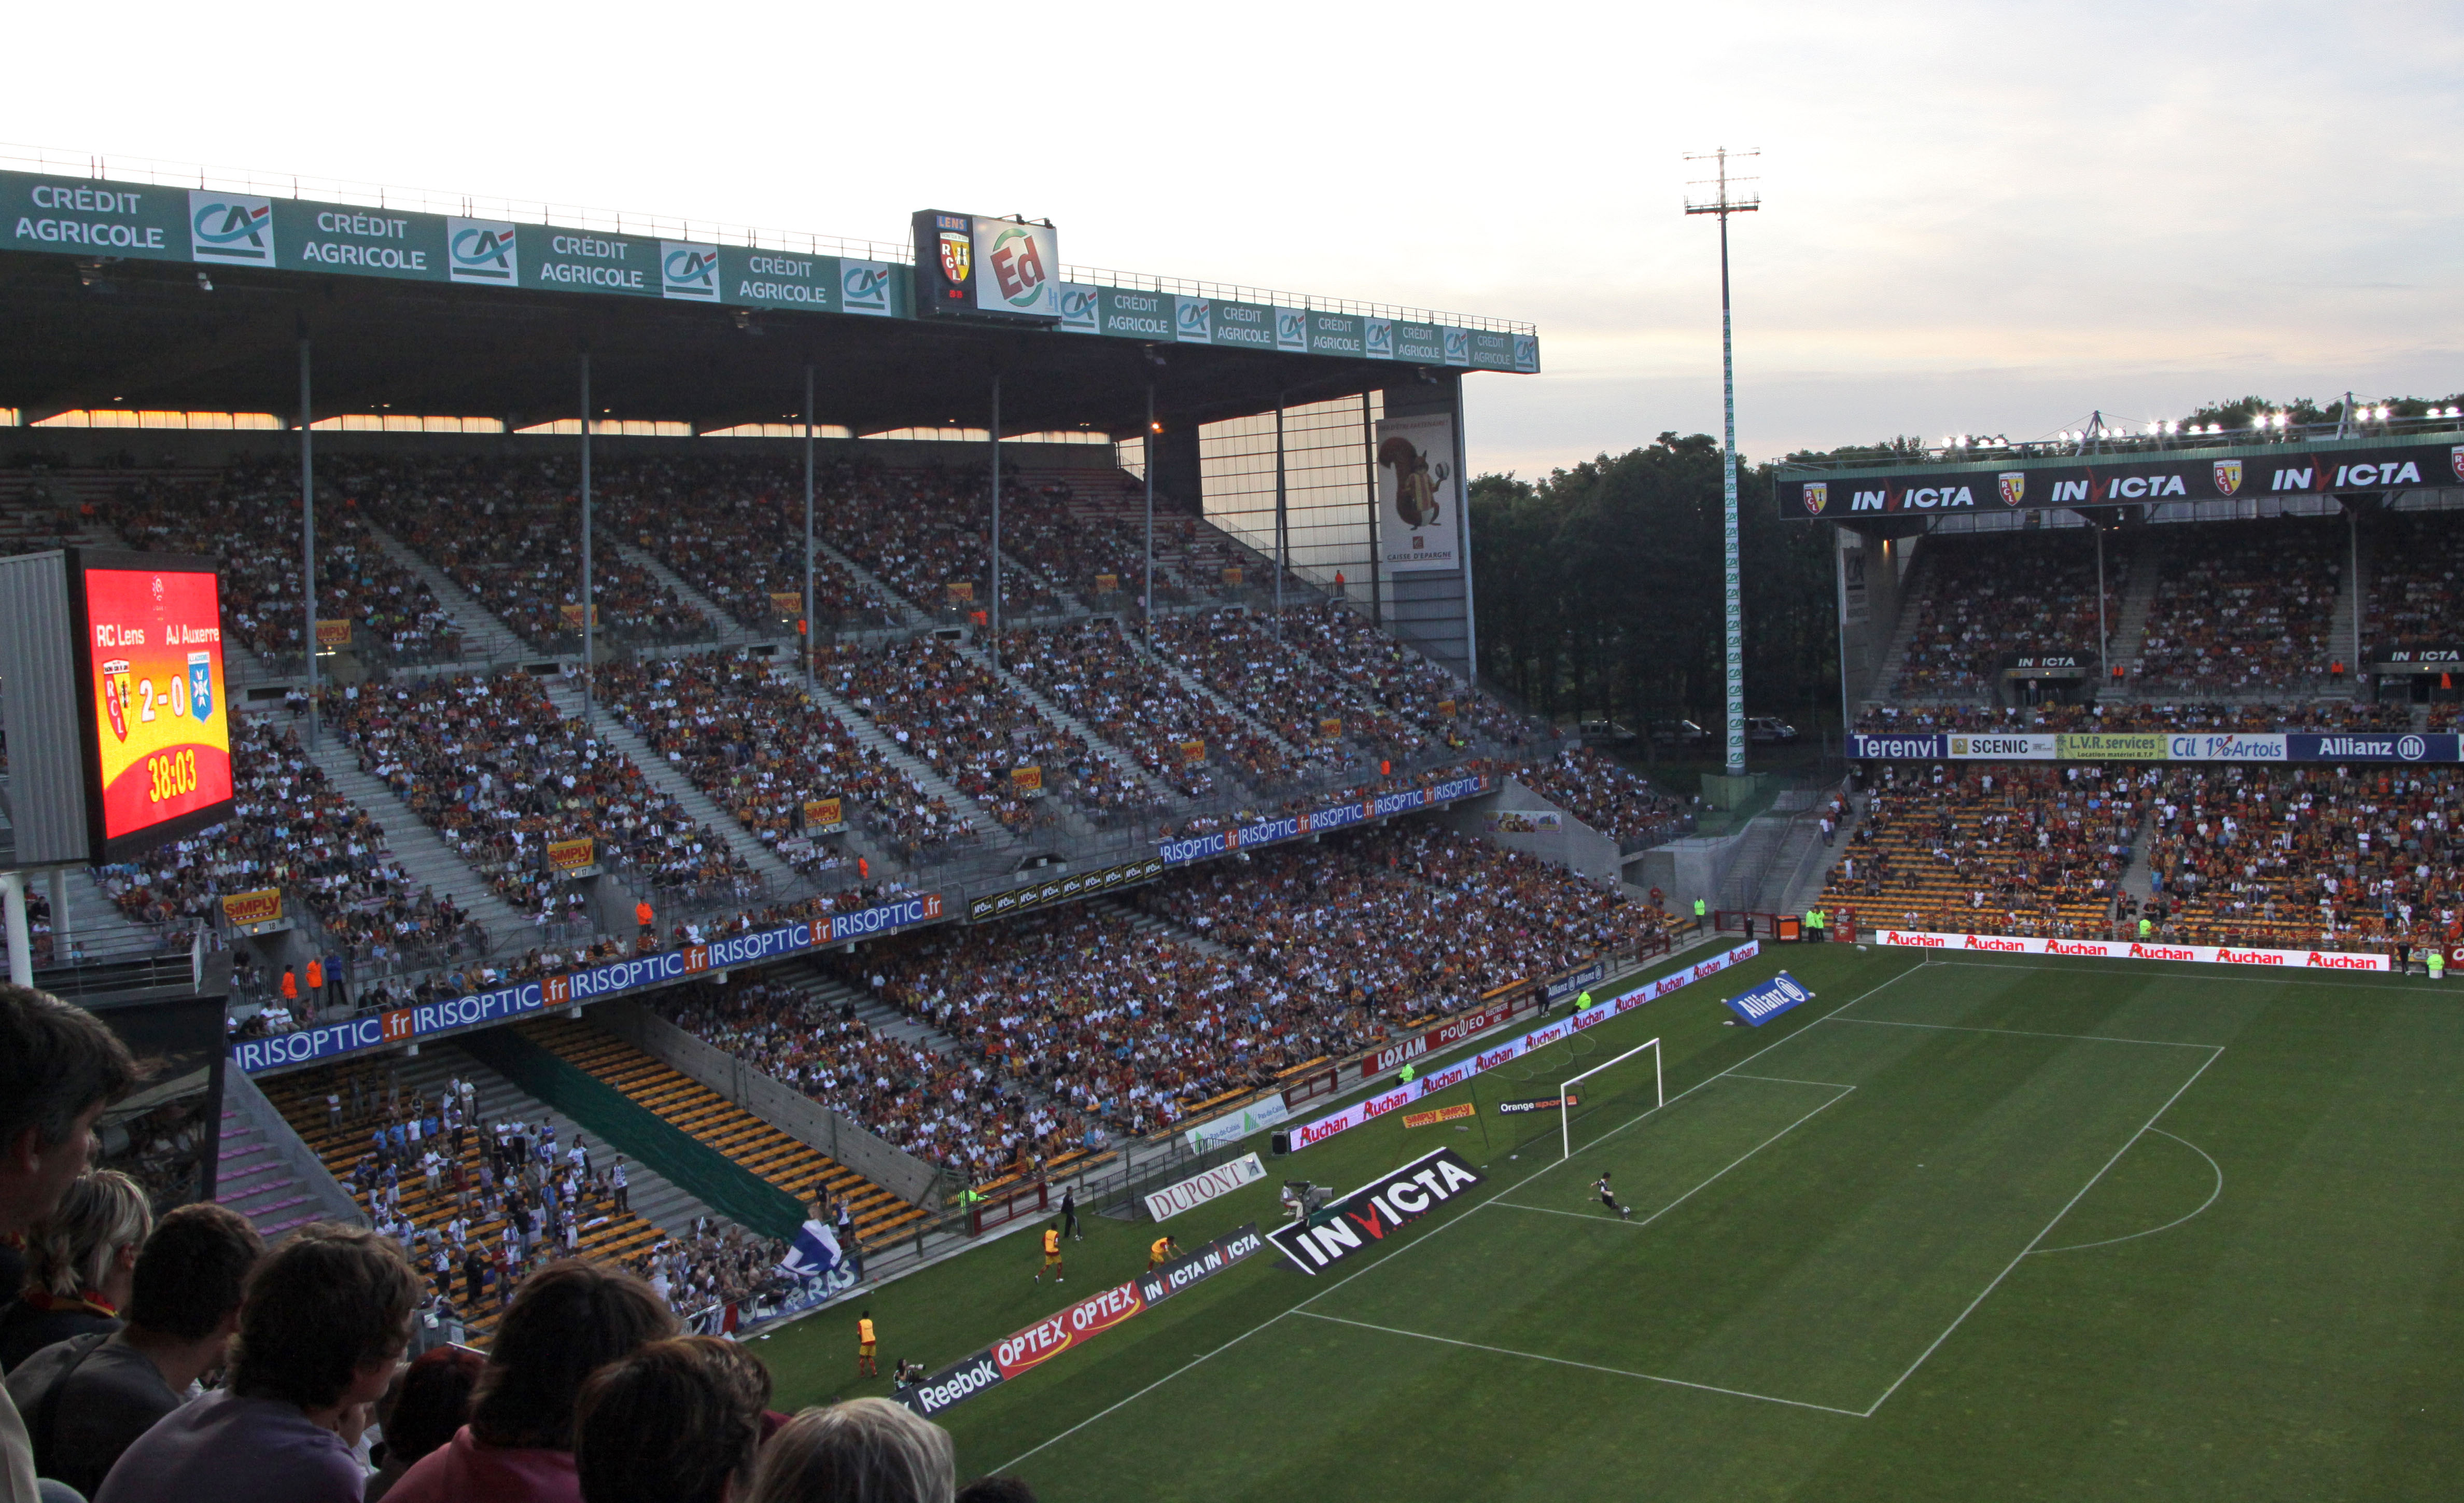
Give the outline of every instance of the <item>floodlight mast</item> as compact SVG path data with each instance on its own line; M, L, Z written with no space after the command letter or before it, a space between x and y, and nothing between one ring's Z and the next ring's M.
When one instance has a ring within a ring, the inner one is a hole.
M1733 186L1759 181L1727 173L1729 160L1759 157L1758 150L1730 151L1723 145L1709 153L1686 153L1686 161L1711 160L1717 164L1715 178L1691 182L1688 187L1712 187L1715 192L1709 200L1698 202L1690 196L1683 211L1688 215L1709 214L1718 216L1720 232L1724 420L1724 552L1726 718L1726 772L1730 777L1745 773L1745 737L1743 696L1741 574L1733 387L1732 331L1728 249L1728 216L1759 210L1759 193L1732 194Z

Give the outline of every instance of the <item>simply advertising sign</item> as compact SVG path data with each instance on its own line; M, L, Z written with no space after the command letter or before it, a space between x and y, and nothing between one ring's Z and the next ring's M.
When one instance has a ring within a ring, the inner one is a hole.
M1453 419L1446 414L1386 418L1377 423L1378 544L1383 567L1390 571L1456 569L1463 563L1460 541L1462 491L1456 466Z
M1371 1182L1305 1222L1287 1224L1266 1236L1301 1271L1313 1275L1382 1242L1388 1234L1420 1219L1485 1181L1457 1152L1442 1147Z

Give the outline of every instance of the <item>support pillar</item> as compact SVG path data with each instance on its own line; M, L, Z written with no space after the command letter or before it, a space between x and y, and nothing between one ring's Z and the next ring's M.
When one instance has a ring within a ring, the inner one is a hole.
M593 514L591 459L592 405L590 391L590 356L585 350L579 357L581 422L580 497L582 518L581 608L583 634L583 689L585 728L594 723L595 629L595 598L593 581Z
M993 660L997 673L1001 665L1001 374L997 369L993 375L991 393L991 421L989 431L991 502L991 535L989 556L989 594L988 618Z
M1275 586L1274 591L1275 635L1279 640L1283 634L1284 583L1288 566L1286 453L1286 407L1284 394L1279 391L1275 424Z
M21 871L0 872L0 908L5 908L5 931L9 951L9 974L11 984L31 987L33 984L33 958L25 895L24 875Z
M1364 453L1368 531L1369 569L1373 624L1382 628L1380 516L1378 500L1378 480L1371 389L1365 387L1361 397L1361 432Z
M815 369L809 359L803 367L804 388L803 420L804 455L804 499L803 650L808 695L815 687L815 552L814 534L815 475L814 411Z
M1150 647L1154 644L1153 622L1154 618L1153 598L1155 568L1154 506L1157 428L1155 415L1155 383L1149 379L1146 391L1146 431L1142 442L1145 517L1144 521L1144 582L1141 599L1143 619Z
M317 576L313 448L312 372L311 343L303 324L298 343L300 454L302 505L303 638L309 745L313 750L319 744L319 716L317 658Z

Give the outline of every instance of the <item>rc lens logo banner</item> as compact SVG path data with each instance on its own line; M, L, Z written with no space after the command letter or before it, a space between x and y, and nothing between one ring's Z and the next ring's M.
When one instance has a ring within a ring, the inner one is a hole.
M664 241L660 245L661 291L665 298L715 302L721 300L718 275L718 248L715 245Z
M192 259L203 263L275 265L275 261L273 211L271 199L191 189L188 194Z
M454 217L447 220L448 275L451 281L510 286L519 285L517 229L513 223Z

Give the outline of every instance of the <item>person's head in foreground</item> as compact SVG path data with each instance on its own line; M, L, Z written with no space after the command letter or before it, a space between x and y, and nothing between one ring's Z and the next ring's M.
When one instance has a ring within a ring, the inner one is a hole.
M767 1370L740 1345L715 1337L687 1337L650 1342L590 1376L577 1403L573 1447L583 1503L723 1503L748 1495L771 1384Z
M949 1432L888 1399L865 1398L800 1413L776 1434L762 1451L751 1503L953 1503L956 1491L955 1447Z
M89 1012L27 987L0 984L0 1236L18 1232L51 1212L68 1187L87 1167L94 1125L105 1108L131 1090L140 1073L126 1047Z

